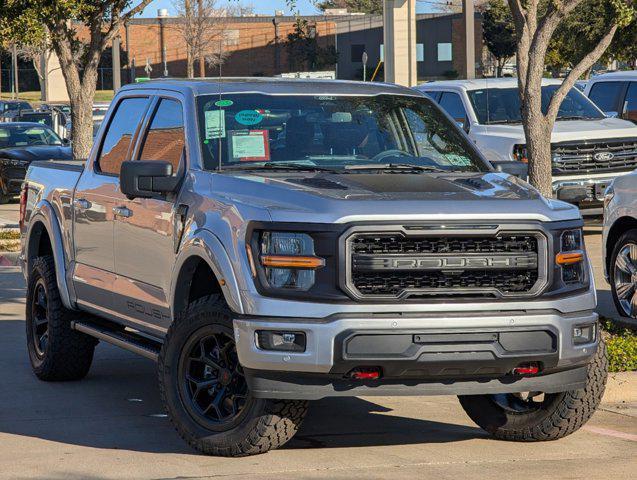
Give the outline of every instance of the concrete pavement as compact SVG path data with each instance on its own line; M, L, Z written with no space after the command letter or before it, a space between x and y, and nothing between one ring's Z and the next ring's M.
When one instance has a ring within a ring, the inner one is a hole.
M81 382L47 383L38 381L31 372L26 352L24 328L24 283L18 268L0 268L0 479L46 478L51 479L230 478L257 479L383 479L434 478L441 479L526 478L552 478L623 479L632 478L637 467L637 410L629 405L605 405L582 430L558 442L533 444L500 442L491 439L468 419L454 397L329 399L313 403L308 417L296 438L282 449L261 456L238 459L217 458L198 455L183 444L164 415L159 401L153 362L104 344L98 346L93 367L87 378Z

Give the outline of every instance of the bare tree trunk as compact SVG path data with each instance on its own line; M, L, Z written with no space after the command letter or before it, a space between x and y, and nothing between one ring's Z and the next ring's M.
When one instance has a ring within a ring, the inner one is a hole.
M549 198L553 196L552 177L552 165L551 138L553 122L548 121L542 114L539 119L535 114L527 113L528 121L524 122L524 128L526 139L527 156L533 159L529 164L529 182L539 190L542 195Z
M503 73L504 61L501 59L497 59L496 72L496 77L498 78L502 77Z
M194 78L194 59L192 54L188 53L187 56L187 78Z

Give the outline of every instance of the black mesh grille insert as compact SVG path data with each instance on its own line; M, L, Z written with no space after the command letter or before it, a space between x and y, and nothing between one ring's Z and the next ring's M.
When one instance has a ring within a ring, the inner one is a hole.
M404 235L399 233L367 234L356 234L350 241L351 286L363 296L401 297L407 289L409 296L430 296L434 297L449 296L475 297L494 296L498 293L510 295L529 293L538 281L539 249L537 237L531 234L518 234L508 233L495 236L450 236ZM536 258L533 263L510 263L505 266L495 258L522 256ZM371 268L369 261L361 261L375 255L384 260ZM485 263L476 268L476 261ZM399 258L401 263L392 263ZM469 259L464 265L462 259ZM427 259L425 264L419 259Z

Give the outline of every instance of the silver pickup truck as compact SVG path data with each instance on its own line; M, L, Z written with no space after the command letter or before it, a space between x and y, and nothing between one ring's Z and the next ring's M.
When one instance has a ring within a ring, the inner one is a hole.
M34 372L42 380L76 380L88 374L97 341L105 341L157 360L161 395L168 414L180 435L202 453L233 456L261 453L284 444L294 435L307 411L307 401L333 396L458 394L463 409L480 426L499 439L523 441L556 440L580 428L594 412L604 391L608 363L597 327L595 288L582 240L582 220L575 206L543 198L524 182L492 168L454 121L421 93L398 86L329 81L230 79L222 81L157 81L124 87L115 97L87 162L38 162L30 165L21 197L22 260L28 285L26 314L28 349Z

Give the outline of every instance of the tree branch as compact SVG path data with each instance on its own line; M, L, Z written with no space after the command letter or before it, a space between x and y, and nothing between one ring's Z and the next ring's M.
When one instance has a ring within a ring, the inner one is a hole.
M560 105L579 77L594 65L611 43L619 26L616 22L611 28L594 49L585 56L570 72L554 94L549 104L546 117L554 121L557 117Z

